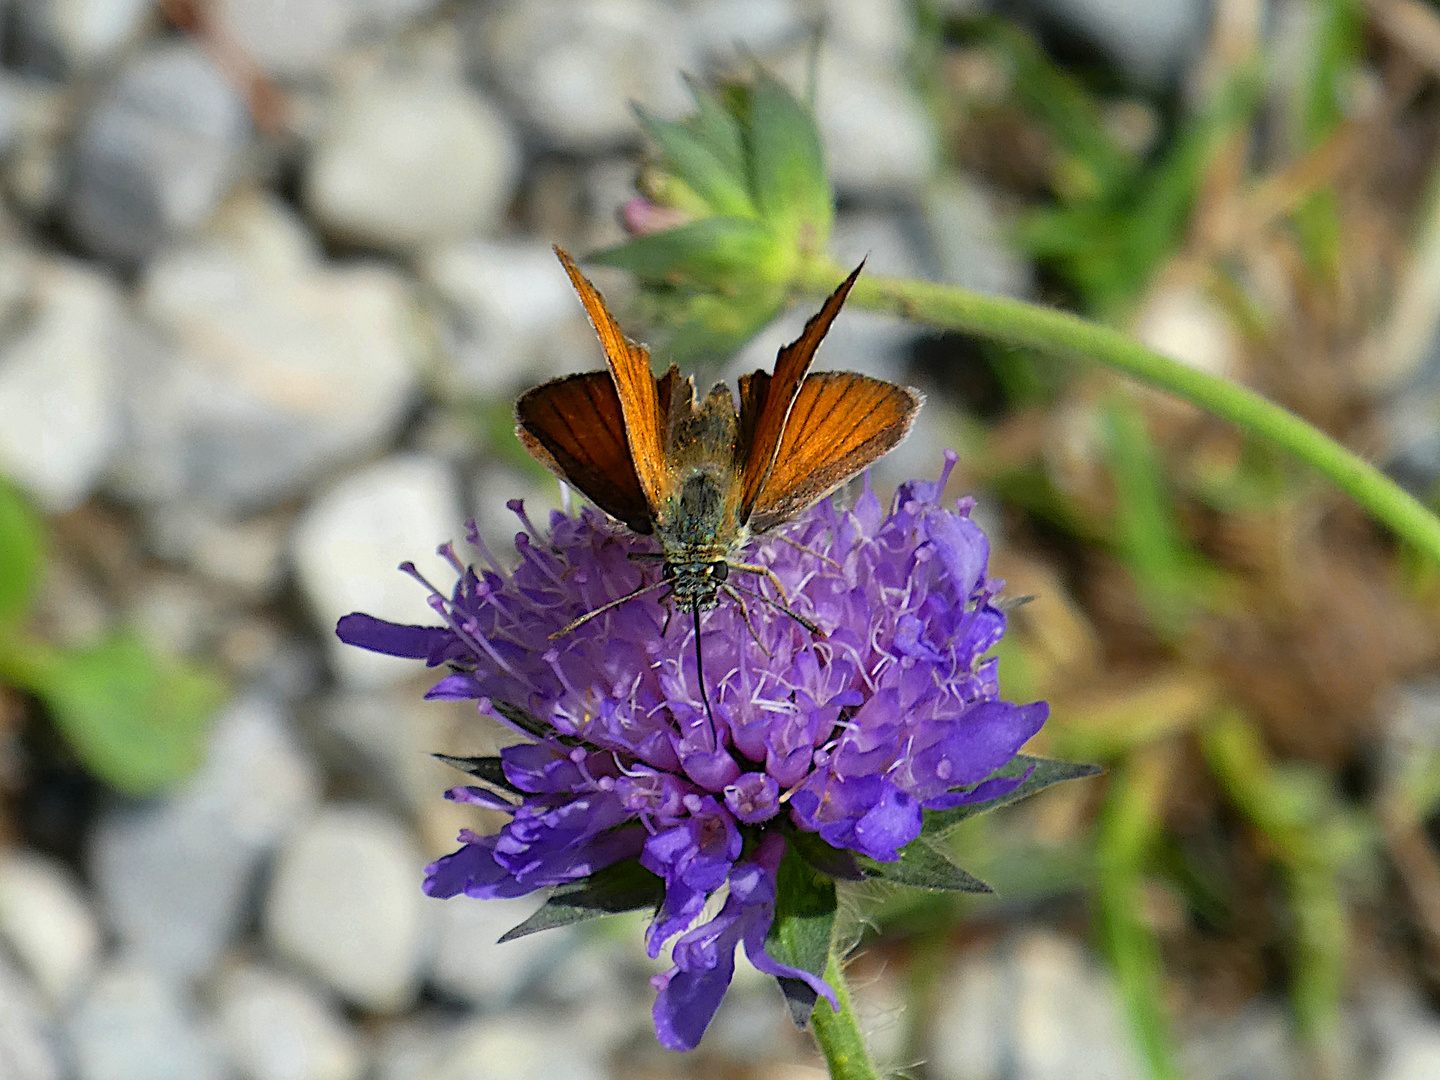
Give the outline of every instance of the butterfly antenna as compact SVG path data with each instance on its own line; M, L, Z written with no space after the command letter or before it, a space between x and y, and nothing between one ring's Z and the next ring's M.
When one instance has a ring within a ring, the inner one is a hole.
M703 657L701 643L701 630L700 607L698 603L692 605L692 611L694 626L695 650L697 665L697 677L706 714L710 724L712 736L718 740L718 735L711 705L708 695L703 667Z
M800 625L813 635L823 639L828 636L819 627L784 604L771 598L742 586L735 585L726 587L733 588L736 592L743 593L771 606L789 617Z
M549 640L554 640L566 635L598 616L644 594L665 586L669 582L663 580L643 586L630 593L609 602L584 614L561 629L549 635Z

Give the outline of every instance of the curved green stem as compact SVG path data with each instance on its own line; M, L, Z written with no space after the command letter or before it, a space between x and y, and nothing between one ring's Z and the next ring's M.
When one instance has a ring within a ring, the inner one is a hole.
M1245 387L1188 366L1149 349L1124 334L1065 312L1012 299L921 281L861 275L849 297L850 305L890 313L940 329L958 330L1013 344L1090 360L1182 398L1246 430L1266 438L1316 469L1402 538L1440 563L1440 518L1369 463L1294 414ZM826 296L845 276L841 268L825 258L815 258L802 268L797 283L805 293Z
M838 955L832 949L827 963L824 978L835 991L840 1008L837 1013L824 999L818 1000L811 1016L811 1022L815 1039L826 1061L832 1080L878 1080L878 1075L869 1057L851 1002Z

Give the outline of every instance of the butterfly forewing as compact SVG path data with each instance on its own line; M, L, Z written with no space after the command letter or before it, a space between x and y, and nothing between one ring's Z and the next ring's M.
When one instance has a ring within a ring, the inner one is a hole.
M645 498L652 508L660 504L668 478L665 431L666 419L661 413L656 381L651 371L648 350L628 340L606 307L602 297L563 249L556 247L555 251L571 280L601 340L623 415L633 469Z
M757 504L782 446L782 438L788 431L788 418L819 344L832 324L863 267L863 262L828 298L818 313L807 322L799 338L779 351L773 374L763 377L762 371L741 382L741 434L749 442L744 457L741 484L740 520L749 519Z
M828 494L897 445L907 433L922 400L917 391L848 371L811 374L802 384L789 413L775 461L753 507L748 523L752 532L763 532L785 521Z
M524 394L516 403L517 434L527 451L561 479L569 483L607 513L638 533L649 534L653 529L653 516L635 470L626 436L625 417L610 372L604 371L576 375L546 383Z

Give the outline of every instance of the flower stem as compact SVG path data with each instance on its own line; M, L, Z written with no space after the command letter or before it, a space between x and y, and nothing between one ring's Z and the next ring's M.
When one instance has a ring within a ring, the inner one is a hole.
M832 948L823 978L834 989L840 1009L837 1013L824 999L818 1000L811 1016L814 1036L827 1063L832 1080L877 1080L878 1075L870 1059L854 1013L838 955Z
M1245 387L1194 368L1150 350L1124 334L1066 312L1012 299L921 281L862 275L849 296L850 305L890 313L940 329L958 330L1013 344L1090 360L1168 392L1275 443L1320 472L1375 517L1436 562L1440 562L1440 518L1369 463L1293 413ZM797 283L802 292L824 297L846 276L839 266L822 257L809 260L801 269Z

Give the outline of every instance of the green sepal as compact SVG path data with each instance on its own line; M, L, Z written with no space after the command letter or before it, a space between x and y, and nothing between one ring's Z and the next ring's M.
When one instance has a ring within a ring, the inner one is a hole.
M739 132L725 113L719 113L730 126L730 136L696 124L662 120L637 105L635 109L636 115L663 157L662 169L684 184L715 214L754 217L756 209L747 186L747 179L740 154ZM734 151L733 156L726 151L732 144Z
M22 618L29 608L37 585L45 546L45 532L41 520L18 491L4 482L0 482L0 627L7 627Z
M1033 766L1029 776L1011 792L993 799L944 811L926 811L921 836L936 837L965 819L1027 798L1056 783L1098 775L1103 769L1098 765L1066 762L1020 754L990 778L1018 777Z
M828 242L833 221L833 194L827 174L820 137L812 116L781 82L759 70L748 95L747 123L743 124L752 191L758 209L784 246L813 252L823 250Z
M921 836L900 850L900 858L894 862L881 862L865 858L861 864L867 878L883 880L893 884L938 891L950 891L976 893L994 893L993 888L954 864L944 853Z
M837 907L834 879L812 868L789 842L777 872L775 916L765 941L765 952L775 961L823 977L828 960ZM777 978L793 1021L803 1029L817 1000L817 993L801 979Z
M137 797L156 793L191 773L203 759L210 719L226 695L222 682L206 671L189 664L161 661L131 632L119 632L97 645L74 651L48 650L43 658L25 665L25 681L46 705L53 721L78 754L90 772L123 793Z
M816 834L799 829L787 822L784 829L788 847L801 857L810 867L834 879L853 881L864 880L867 874L852 852L835 848L827 843Z
M460 757L437 753L431 753L432 757L465 773L470 776L500 788L519 794L520 790L507 779L504 773L502 759L497 756L471 757Z
M645 908L657 909L664 896L664 880L641 866L637 859L630 859L599 870L583 879L556 887L544 905L527 919L504 934L498 941L503 943L543 930L570 925L609 915Z
M663 285L691 284L733 292L737 285L772 278L771 270L780 260L771 230L753 219L729 216L706 218L644 235L592 255L588 261L628 270L647 283Z

